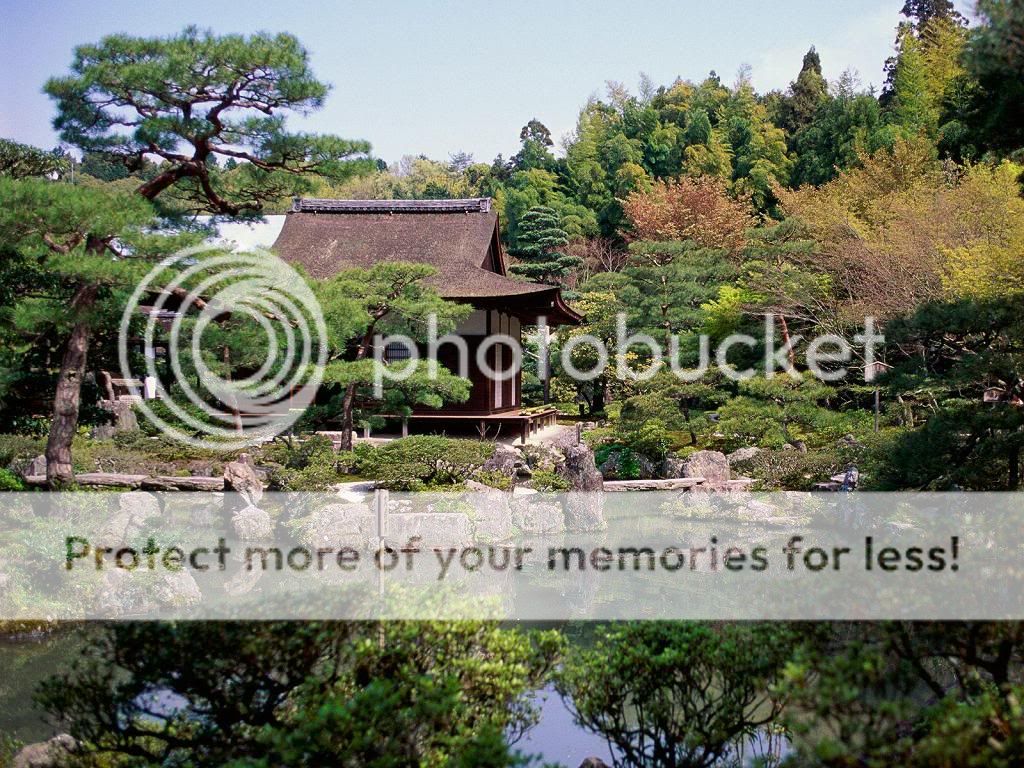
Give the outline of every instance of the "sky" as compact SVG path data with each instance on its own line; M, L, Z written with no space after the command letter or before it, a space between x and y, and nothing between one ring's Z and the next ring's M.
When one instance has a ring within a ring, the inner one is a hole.
M751 65L754 85L760 91L786 87L799 71L802 56L812 44L820 51L825 77L835 79L847 68L856 70L863 85L881 85L883 62L891 54L902 0L757 0L589 0L519 0L509 3L428 0L224 2L213 0L0 0L0 136L47 148L59 143L51 125L54 104L40 91L47 78L66 73L74 46L116 32L147 36L172 34L190 23L222 33L291 32L308 48L315 74L333 87L323 110L293 123L294 127L372 142L374 155L390 162L414 153L445 161L453 152L469 152L478 162L516 153L520 128L534 116L548 126L556 140L570 132L587 97L604 94L606 81L620 81L635 91L642 71L660 86L677 78L700 80L713 69L729 84L743 64Z

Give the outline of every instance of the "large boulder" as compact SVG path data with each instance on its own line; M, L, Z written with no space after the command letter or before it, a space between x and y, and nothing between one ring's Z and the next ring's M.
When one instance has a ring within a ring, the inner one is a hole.
M326 505L316 510L304 519L298 529L297 533L299 541L311 550L326 547L346 546L364 548L376 542L376 517L368 505L360 503L337 503Z
M530 444L522 447L522 451L531 470L556 471L560 465L564 462L565 458L562 452L549 445L538 445Z
M263 495L263 483L247 454L239 454L238 459L225 465L223 474L225 489L230 494L224 497L226 505L235 507L231 519L236 535L243 540L259 540L269 538L273 532L273 524L268 514L257 506ZM237 494L237 500L232 498L231 493Z
M520 532L530 535L542 535L560 533L565 532L565 514L561 504L548 502L533 502L528 498L515 500L511 506L512 514L512 523Z
M469 515L458 512L414 512L410 513L389 513L386 524L385 540L388 545L399 549L407 546L412 541L418 538L418 546L422 548L467 546L472 543L473 533Z
M66 759L71 751L78 745L76 741L70 734L60 734L46 741L27 745L15 754L11 763L12 768L55 768L66 763Z
M731 478L731 474L728 460L722 452L702 450L692 454L686 459L682 477L689 478L704 478L708 485L712 485L728 483Z
M202 593L191 572L185 568L174 571L158 571L152 578L140 579L133 572L119 568L113 568L102 573L102 585L95 597L95 610L110 618L127 615L136 616L166 608L182 609L196 605L202 598Z
M516 477L527 478L532 474L525 456L522 451L513 446L502 443L496 443L493 455L483 464L482 470L486 472L498 472L510 478Z
M743 447L727 455L727 459L730 466L733 466L741 462L747 461L757 456L761 451L761 449L756 447Z
M264 540L272 537L274 525L269 515L266 511L254 506L247 506L234 512L231 519L233 528L239 539L249 541Z
M24 477L33 476L45 476L47 469L47 460L45 455L39 455L29 462L22 473Z
M161 516L159 500L153 494L146 492L125 492L118 495L118 510L110 516L101 528L100 537L105 541L113 543L124 543L133 538L146 527L147 521Z
M161 573L153 586L153 596L159 605L165 607L181 608L190 607L199 603L202 598L202 593L191 572L187 570Z
M565 462L559 467L558 473L569 482L570 489L574 491L602 491L604 477L598 470L595 463L594 453L590 447L582 443L577 445L570 445L564 449Z
M237 460L225 465L223 474L226 491L233 491L241 496L245 501L247 506L257 506L263 495L263 485L247 454L242 453Z
M513 537L515 532L512 525L510 503L512 494L469 480L466 484L468 491L468 500L473 509L471 519L474 541L481 543L495 543L507 541Z
M590 532L606 530L608 526L604 516L604 500L603 493L590 491L586 492L569 492L565 498L565 521L566 529L573 532Z
M675 455L669 454L662 462L658 470L659 477L668 479L683 478L686 465L686 460Z

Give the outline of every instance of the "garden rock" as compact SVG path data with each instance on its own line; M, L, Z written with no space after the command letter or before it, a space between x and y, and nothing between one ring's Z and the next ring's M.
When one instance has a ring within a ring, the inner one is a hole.
M565 531L565 515L561 504L546 502L538 502L532 503L528 500L517 500L511 505L512 515L512 524L524 534L548 534L561 533Z
M571 445L564 450L565 461L559 469L559 474L569 482L571 491L598 491L602 489L604 477L598 470L595 463L594 453L590 447L582 443L578 445Z
M729 463L725 455L719 452L703 450L695 452L688 457L685 464L683 477L692 478L704 478L708 485L727 483L731 477Z
M474 540L480 543L494 543L506 541L513 537L514 531L511 520L510 500L511 494L469 480L466 484L468 490L467 499L473 508L471 519Z
M159 500L148 492L126 492L119 494L118 499L119 509L106 521L101 530L101 537L108 541L122 543L133 537L141 531L147 521L161 515Z
M301 543L311 549L341 545L362 548L368 547L376 538L375 528L376 524L375 515L368 505L359 503L341 503L327 505L315 511L304 520L298 530L298 537Z
M245 501L247 506L257 506L263 494L263 485L247 454L241 454L238 459L225 465L224 474L225 490L237 492Z
M189 607L198 603L202 598L201 590L190 572L186 570L163 573L154 586L153 596L161 606L180 608Z
M39 455L32 460L26 467L23 474L25 476L46 476L47 462L45 455Z
M241 509L236 509L232 515L232 524L236 534L241 540L258 540L268 538L273 534L273 524L268 514L257 506L263 495L263 485L260 477L247 455L243 453L236 460L225 465L223 474L225 491L237 493L244 505ZM226 501L231 504L230 497L226 497Z
M46 741L27 745L15 754L11 763L12 768L54 768L65 763L68 753L77 746L76 740L70 734L60 734Z
M686 460L674 455L669 455L664 460L660 466L658 472L659 477L669 479L683 478L686 465Z
M472 543L472 526L468 515L456 512L389 513L386 524L385 539L389 546L403 549L414 539L418 539L418 546L428 548L439 546L443 547L464 546Z
M756 447L743 447L727 455L727 460L730 466L733 466L741 462L750 460L758 455L761 451L761 449Z
M254 506L246 506L232 515L232 526L239 539L250 541L270 538L273 532L273 524L267 512Z
M569 492L565 498L565 526L567 530L574 532L590 532L606 530L608 526L603 513L604 509L604 501L602 492Z
M493 455L482 465L482 470L486 472L499 472L508 477L529 477L532 473L529 468L526 458L522 452L513 446L497 442Z
M564 462L565 458L562 452L548 445L526 445L521 449L525 456L530 470L554 471Z

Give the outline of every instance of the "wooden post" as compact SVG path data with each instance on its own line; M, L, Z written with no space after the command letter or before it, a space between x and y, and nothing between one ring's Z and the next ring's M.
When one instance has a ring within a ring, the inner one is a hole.
M528 441L529 427L529 420L525 418L522 422L521 433L521 444L526 445Z
M407 416L402 417L401 430L401 435L403 438L408 437L409 433L409 420Z
M376 528L378 543L377 548L378 566L376 570L378 597L382 599L384 591L382 570L379 566L379 560L386 544L385 540L387 528L387 513L389 494L388 490L378 489L374 491L374 506L376 522ZM384 625L378 616L378 645L383 648L385 643Z
M389 491L382 489L378 489L374 491L374 504L376 527L378 542L378 550L383 549L387 532L387 510L389 498Z

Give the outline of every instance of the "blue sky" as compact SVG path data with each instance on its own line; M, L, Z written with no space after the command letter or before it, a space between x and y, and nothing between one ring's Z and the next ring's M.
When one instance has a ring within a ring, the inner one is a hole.
M324 110L299 124L302 128L372 141L375 155L392 162L403 155L423 153L441 160L456 151L472 152L477 160L490 161L499 151L507 157L517 150L519 128L534 116L546 124L557 139L570 131L587 97L604 92L606 80L621 81L634 90L642 70L658 85L680 77L699 80L713 68L729 84L742 64L750 64L758 90L785 87L797 74L803 53L814 43L821 54L826 76L834 80L846 67L857 70L863 83L881 84L883 62L890 53L902 0L777 0L773 2L726 0L533 1L506 3L393 0L377 2L262 2L79 0L2 1L0 27L0 136L47 147L55 145L52 102L40 92L46 77L65 73L74 46L116 31L148 36L170 34L191 23L220 32L287 31L296 35L310 51L316 74L334 87Z

